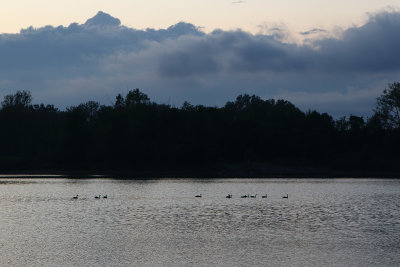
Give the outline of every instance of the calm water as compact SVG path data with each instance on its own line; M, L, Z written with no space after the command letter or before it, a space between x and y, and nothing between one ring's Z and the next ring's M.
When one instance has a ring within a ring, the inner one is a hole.
M400 180L344 179L283 179L173 180L136 181L118 180L21 179L0 179L0 266L211 266L335 266L400 266ZM240 195L257 193L257 198L241 199ZM96 194L108 194L108 199L93 199ZM229 193L233 194L232 200L224 197ZM75 194L79 194L79 200L71 200ZM268 199L260 198L264 193L268 194ZM202 194L203 198L193 198L197 194ZM289 193L289 200L281 197Z

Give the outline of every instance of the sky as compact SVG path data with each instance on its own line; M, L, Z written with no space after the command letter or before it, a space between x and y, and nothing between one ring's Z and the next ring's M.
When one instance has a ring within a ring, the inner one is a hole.
M20 29L31 26L40 27L47 25L62 25L67 26L72 22L83 23L100 10L120 19L123 25L139 29L152 28L165 28L182 21L188 22L200 27L204 27L205 32L209 32L217 28L228 30L240 29L254 33L258 32L260 24L284 24L295 31L304 31L314 28L332 29L334 27L348 27L354 24L363 23L367 18L366 13L380 11L389 7L399 7L398 0L283 0L277 1L265 0L148 0L19 0L1 0L0 16L1 20L0 33L17 33Z
M282 98L290 101L303 110L315 109L321 112L327 112L335 117L349 115L370 116L374 107L376 98L390 82L400 81L400 11L398 1L370 0L335 1L315 0L284 0L280 1L254 0L239 1L211 0L195 1L185 0L150 0L146 1L118 0L51 1L47 0L2 0L0 15L0 98L17 90L31 90L35 102L50 103L63 108L90 100L99 101L104 104L112 104L116 95L138 87L154 101L179 106L185 101L197 104L220 106L241 94L255 94L265 99Z

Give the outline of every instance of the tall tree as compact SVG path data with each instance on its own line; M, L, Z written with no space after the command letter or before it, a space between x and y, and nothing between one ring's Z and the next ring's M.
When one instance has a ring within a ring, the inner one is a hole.
M16 107L27 108L31 104L32 98L31 93L28 91L18 91L14 94L6 95L1 103L3 109L6 108Z
M400 82L395 82L388 85L388 89L385 89L380 97L377 98L377 106L375 110L375 114L381 119L382 125L386 128L400 128Z

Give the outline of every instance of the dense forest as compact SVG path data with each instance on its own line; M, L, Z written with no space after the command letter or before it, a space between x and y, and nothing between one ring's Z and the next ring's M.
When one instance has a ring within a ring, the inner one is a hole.
M113 105L101 105L97 102L91 101L61 111L52 105L38 104L33 105L30 92L18 91L14 94L5 96L1 104L0 115L0 172L11 172L38 171L104 173L157 176L207 176L212 177L235 176L324 175L369 175L373 173L380 175L397 175L400 171L400 83L393 83L379 96L373 116L366 118L351 115L335 120L328 114L315 111L304 112L286 100L264 100L257 96L239 95L234 102L228 102L222 107L195 106L186 102L179 108L153 102L143 93L137 89L129 91L125 96L118 95Z

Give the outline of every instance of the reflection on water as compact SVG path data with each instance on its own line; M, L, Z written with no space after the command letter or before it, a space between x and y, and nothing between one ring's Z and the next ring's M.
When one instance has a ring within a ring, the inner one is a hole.
M32 265L49 266L109 265L114 266L238 266L242 265L271 266L349 265L394 266L400 264L400 180L312 179L288 179L172 180L135 181L119 180L23 179L1 179L0 184L0 238L0 266ZM257 198L239 198L246 194L257 194ZM95 199L94 195L107 194L108 198ZM194 198L198 194L202 194L202 198ZM80 199L71 199L78 194ZM269 198L260 198L267 193ZM287 193L290 198L282 199ZM232 199L225 198L232 193Z

